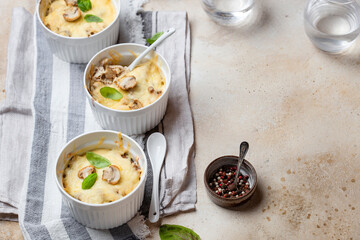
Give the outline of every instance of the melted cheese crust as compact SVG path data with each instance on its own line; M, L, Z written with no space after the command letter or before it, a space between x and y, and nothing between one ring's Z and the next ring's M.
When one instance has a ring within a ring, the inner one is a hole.
M111 0L91 0L92 5L92 9L86 12L81 12L81 16L78 20L71 22L66 21L63 16L64 12L65 12L66 4L64 0L55 0L49 5L48 11L46 15L42 20L44 24L52 31L58 34L70 37L88 37L101 31L113 22L116 16L117 11ZM83 17L87 14L91 14L99 17L104 21L99 23L95 22L86 22Z
M102 175L105 168L100 169L96 169L97 179L94 185L89 189L82 189L82 184L83 180L78 177L79 170L87 166L91 165L87 159L85 154L81 155L75 155L69 162L64 171L63 178L63 184L65 191L75 198L86 203L99 204L108 203L120 199L130 193L139 183L141 176L141 170L136 168L132 162L131 164L131 158L129 153L127 157L122 157L123 151L116 149L106 149L102 148L91 151L106 158L110 161L112 165L116 165L120 170L120 180L117 184L113 185L102 179Z
M115 83L105 85L102 81L93 82L91 89L91 94L96 101L105 106L113 109L120 110L131 110L130 106L133 100L137 100L141 102L143 108L144 107L156 101L162 94L165 90L165 78L162 72L159 67L156 63L158 57L155 57L150 60L136 67L126 75L130 76L134 76L136 78L137 84L134 88L127 91L123 90ZM103 97L100 92L100 88L107 86L114 88L120 92L124 97L118 101ZM154 92L150 93L148 89L150 87L154 87Z

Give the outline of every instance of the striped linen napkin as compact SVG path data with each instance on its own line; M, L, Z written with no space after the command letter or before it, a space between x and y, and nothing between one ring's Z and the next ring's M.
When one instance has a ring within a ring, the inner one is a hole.
M55 184L54 173L55 160L60 149L71 139L84 132L101 129L92 116L90 107L86 101L82 80L85 64L69 64L52 55L36 19L21 7L13 10L13 21L9 44L8 73L6 84L6 99L0 108L0 163L4 170L0 178L0 218L11 219L18 214L20 226L26 239L143 239L150 234L143 217L148 214L152 188L152 172L148 172L143 205L138 216L122 226L108 230L98 230L87 228L76 222L62 202L61 195ZM167 112L163 120L153 131L161 131L168 141L168 150L160 181L161 216L194 209L196 201L196 183L194 163L194 137L192 117L188 96L188 90L190 71L190 32L186 12L143 12L136 17L142 19L130 23L131 27L143 29L145 34L140 39L138 34L120 36L120 41L127 37L132 42L142 42L156 32L175 27L177 31L170 39L157 48L158 52L163 55L170 65L173 83L170 92ZM143 148L148 134L133 136Z

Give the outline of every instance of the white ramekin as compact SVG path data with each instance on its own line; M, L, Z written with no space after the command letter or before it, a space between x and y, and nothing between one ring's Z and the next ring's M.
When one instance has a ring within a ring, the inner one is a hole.
M147 169L147 164L146 157L141 147L132 139L122 133L123 143L125 146L130 142L130 153L139 158L139 163L142 170L142 173L140 181L137 187L125 197L110 203L100 204L91 204L80 201L72 197L64 190L62 180L63 171L69 159L67 154L83 149L91 149L91 147L107 147L117 146L114 141L118 141L118 133L114 131L107 131L103 130L83 134L71 140L61 151L58 156L55 172L56 183L61 193L66 204L75 220L76 220L87 227L99 229L107 229L119 226L127 222L134 217L140 208L143 200ZM99 146L99 142L102 138L106 139Z
M119 36L120 12L120 0L112 0L112 1L116 8L117 14L114 21L108 26L104 30L89 37L67 37L56 33L47 28L43 23L42 18L45 12L46 7L50 0L39 0L37 7L36 12L38 20L52 52L54 54L59 58L67 62L76 63L86 63L99 51L104 48L114 44L117 42Z
M106 57L110 57L109 51L115 51L122 55L120 65L129 65L135 58L131 52L137 54L143 52L147 47L143 45L125 43L127 44L120 44L109 47L101 51L92 58L85 69L84 76L84 84L86 87L86 95L95 118L102 128L120 131L126 134L132 135L133 134L141 134L155 127L165 115L171 83L171 73L169 65L161 55L155 52L158 56L158 64L163 73L166 81L165 91L156 101L149 105L139 109L133 110L115 110L107 107L95 101L89 92L89 85L90 81L89 77L91 65L98 66L99 61ZM149 60L154 55L148 54L143 61Z

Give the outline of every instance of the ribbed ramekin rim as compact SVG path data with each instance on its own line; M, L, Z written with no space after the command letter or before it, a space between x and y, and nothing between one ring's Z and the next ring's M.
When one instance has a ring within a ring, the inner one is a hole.
M86 74L87 70L91 65L93 60L100 54L106 51L108 51L118 46L122 46L126 45L133 46L146 47L144 48L148 47L142 44L130 43L122 43L120 44L113 45L103 49L94 55L88 63L84 71L83 80L84 87L88 98L93 100L97 106L106 110L118 113L125 113L123 114L138 112L145 111L145 109L149 108L158 103L168 92L170 88L171 82L171 69L166 59L159 53L153 50L155 53L163 59L166 66L169 70L169 77L166 81L166 88L163 94L157 99L152 103L146 106L139 109L129 110L119 110L110 108L103 105L96 101L91 95L88 90L86 82Z
M119 0L118 6L119 4L119 8L118 11L115 5L115 7L117 11L117 14L114 20L106 28L95 34L90 36L91 37L69 37L58 34L52 31L45 26L41 18L40 17L39 11L40 3L45 0L39 0L36 6L36 12L37 18L39 21L43 29L44 29L51 34L57 37L68 40L75 40L73 41L80 40L91 39L96 37L100 35L104 32L108 30L111 26L115 24L115 22L119 20L121 9L121 1ZM111 0L114 4L115 4L115 0Z
M101 208L99 207L111 206L119 203L126 200L128 198L133 195L138 194L143 184L145 184L147 176L147 162L146 155L143 150L137 142L127 135L122 133L121 134L122 137L126 137L127 139L131 141L131 145L135 144L140 150L144 158L144 167L142 167L142 175L143 177L141 178L139 183L129 194L122 198L109 203L98 204L94 204L83 202L73 197L64 190L64 189L59 182L57 176L57 165L61 158L61 154L68 145L70 145L78 139L87 135L98 133L109 133L116 134L116 135L120 132L109 130L97 130L95 131L87 132L82 134L75 137L65 144L63 148L59 151L54 169L54 175L57 187L58 187L62 194L73 201L85 206L94 207Z

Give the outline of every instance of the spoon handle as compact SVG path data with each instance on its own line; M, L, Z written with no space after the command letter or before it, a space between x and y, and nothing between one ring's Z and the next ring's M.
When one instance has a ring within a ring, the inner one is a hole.
M243 162L245 156L248 150L249 146L249 144L245 141L240 144L240 150L239 157L235 179L236 184L238 183L238 179L240 171L241 166Z
M157 46L164 40L170 36L176 31L174 28L171 28L162 35L152 44L142 53L129 65L128 69L131 71L132 71L134 67L138 65L138 64L151 50Z
M165 136L157 132L150 135L147 142L147 149L153 172L153 188L151 201L149 211L149 221L153 223L157 222L160 216L159 207L159 181L161 169L163 164L166 151L166 141Z
M153 186L152 197L149 210L149 221L152 223L158 222L160 213L159 212L159 174L154 172L154 167L153 169L154 176L153 179Z

